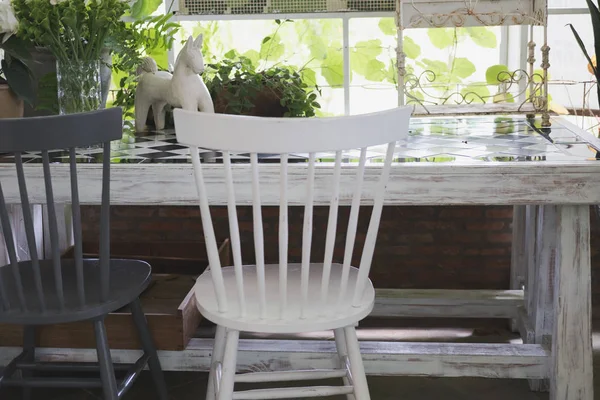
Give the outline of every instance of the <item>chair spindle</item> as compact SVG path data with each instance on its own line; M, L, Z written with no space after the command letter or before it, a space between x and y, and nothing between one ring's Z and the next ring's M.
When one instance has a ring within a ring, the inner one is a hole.
M76 152L74 146L69 149L70 174L71 180L71 199L72 219L74 239L74 253L76 273L77 287L79 301L82 308L85 304L85 291L83 267L83 255L81 215L78 186L76 160Z
M15 158L19 190L23 216L24 224L30 257L34 274L34 283L36 288L36 292L41 310L45 311L46 307L40 268L39 260L36 243L35 236L33 229L34 224L31 212L31 207L29 200L23 165L22 157L20 152L15 152Z
M110 142L103 142L103 168L102 191L101 222L100 230L99 257L100 268L101 296L102 302L108 298L110 287L110 203Z
M190 146L190 153L195 173L195 178L201 215L202 224L208 256L209 266L217 298L219 312L226 312L228 309L228 305L221 267L220 259L210 212L205 184L203 179L202 166L199 157L198 147L194 146Z
M324 262L321 286L321 301L323 304L327 304L328 298L329 282L333 257L337 228L339 200L339 193L341 170L341 165L342 151L337 151L333 178L333 183L328 220L325 249Z
M1 181L0 183L0 225L2 228L2 232L9 257L9 261L16 281L17 281L17 287L21 310L26 311L26 305L22 288L21 280L16 252L14 240L7 208L2 188ZM0 287L3 309L10 309L10 302L6 288L6 286L1 274L0 275Z
M260 187L258 165L258 158L257 153L251 153L252 179L253 209L254 242L255 246L255 252L257 271L257 278L258 292L260 297L259 301L260 317L265 319L266 315L265 262L264 257L264 239L260 192Z
M57 219L53 193L48 151L44 150L42 153L44 179L46 194L46 198L48 213L48 220L49 224L52 259L53 270L55 282L55 288L58 301L58 305L61 310L65 307L62 272L59 247Z
M386 157L383 170L381 173L375 194L374 204L360 262L356 285L353 297L352 305L357 306L361 299L368 277L370 270L379 227L384 199L394 153L396 143L392 142L388 144Z
M280 308L280 318L284 319L287 308L287 279L289 235L288 226L288 210L287 185L288 181L287 177L288 157L288 153L281 154L280 167L280 192L279 225L279 286Z
M358 170L357 168L355 179L355 187L351 207L345 244L345 248L339 294L338 296L337 303L338 307L341 306L346 294L350 269L356 236L362 191L366 159L367 147L361 149Z
M246 305L243 282L243 271L241 253L241 243L239 231L239 225L236 206L236 200L231 165L231 156L229 151L223 152L224 166L228 197L228 205L227 203L229 226L234 264L236 278L236 282L239 306L240 313L241 317L246 315Z
M304 210L302 245L301 276L301 310L300 317L305 319L308 299L308 289L310 273L310 261L312 238L313 216L314 190L315 160L315 153L311 152L309 155L309 163L307 177L306 200Z

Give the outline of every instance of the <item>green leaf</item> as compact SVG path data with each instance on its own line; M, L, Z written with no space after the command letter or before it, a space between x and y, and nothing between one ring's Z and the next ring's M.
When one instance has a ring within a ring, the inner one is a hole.
M416 59L420 56L421 52L421 47L411 38L407 36L404 37L403 45L404 51L406 55L409 59Z
M431 71L438 77L449 74L448 73L448 65L444 62L436 60L427 59L423 59L422 61L424 65L427 69Z
M579 46L587 60L589 64L590 65L591 65L597 80L599 75L597 65L595 68L585 46L581 38L578 33L575 29L572 24L567 24L571 29Z
M236 50L234 49L231 50L224 54L224 57L228 59L232 59L236 58L237 54Z
M16 94L20 98L30 105L35 104L35 93L34 82L27 66L19 60L15 59L11 59L10 65L5 58L1 62L1 66L9 86Z
M468 27L467 31L473 42L482 47L489 48L497 48L497 39L495 33L486 27Z
M470 84L462 89L461 93L467 103L471 104L472 103L485 103L487 99L490 95L489 89L485 85L481 84Z
M381 18L379 22L378 26L382 32L386 35L394 35L397 33L397 29L394 18Z
M594 44L596 56L600 58L600 11L596 5L590 0L586 0L588 7L590 11L591 19L593 27L594 35ZM597 69L595 75L597 80L599 75ZM598 91L600 97L600 85L598 85Z
M473 74L477 70L474 64L466 58L455 58L453 66L453 73L463 79L467 78Z
M162 3L162 0L136 0L131 7L131 16L135 19L141 19L150 15L155 12Z
M455 40L455 36L456 36L454 28L429 28L427 31L428 36L432 44L436 47L440 49L444 49L453 45Z
M381 79L376 81L384 80L385 76L385 71L384 73L385 66L382 62L377 60L376 57L381 54L382 50L381 45L381 41L378 39L373 40L358 42L352 50L350 54L350 65L352 70L364 76L370 80L367 76L368 75L373 78L379 75ZM377 72L378 68L381 72Z
M362 55L372 58L379 56L382 52L382 45L381 40L377 39L372 40L357 42L352 52L363 54Z
M244 53L242 56L248 58L251 62L253 67L255 68L257 67L259 62L260 56L259 52L253 49L251 49Z
M327 46L321 37L317 34L313 34L308 37L308 45L310 52L311 57L316 59L321 60L325 59L327 55Z
M376 82L381 82L385 80L386 76L386 69L384 63L376 59L373 59L368 61L365 72L364 77L368 80Z
M281 41L280 35L275 35L272 37L266 37L263 41L261 45L260 51L260 55L261 59L273 61L279 61L285 52L285 47Z
M342 52L331 47L328 51L327 56L323 63L321 73L329 85L333 87L339 87L343 86L344 80L343 63L343 59Z
M509 79L509 75L506 73L510 71L506 65L498 64L499 65L494 65L490 67L486 70L486 83L490 85L495 85L499 84L503 81Z
M313 69L308 68L304 68L300 73L301 73L302 80L308 85L310 86L314 86L317 84L316 73Z

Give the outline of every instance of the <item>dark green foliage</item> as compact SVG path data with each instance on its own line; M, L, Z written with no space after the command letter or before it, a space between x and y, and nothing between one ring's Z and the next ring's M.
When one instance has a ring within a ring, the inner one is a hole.
M205 81L215 104L216 111L231 114L296 117L311 117L315 115L315 109L319 109L320 105L316 100L320 90L317 85L311 86L304 82L300 71L288 66L275 66L263 70L257 69L249 58L239 55L233 50L226 54L227 58L216 64L208 64L205 75Z

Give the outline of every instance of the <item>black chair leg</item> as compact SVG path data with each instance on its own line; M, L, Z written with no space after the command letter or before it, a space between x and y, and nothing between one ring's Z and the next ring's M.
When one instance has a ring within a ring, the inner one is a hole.
M23 349L28 352L27 357L23 360L26 362L35 362L35 337L36 333L35 326L24 326L23 339ZM24 387L22 390L22 394L23 400L31 400L31 392L32 388L28 387ZM21 371L23 379L34 376L32 371Z
M106 331L104 323L104 318L93 321L96 341L96 348L97 352L101 378L105 400L118 400L118 391L114 369L110 353Z
M148 365L157 390L159 400L168 400L168 396L166 384L155 346L148 327L147 322L140 303L139 299L137 299L130 304L130 308L134 322L137 328L144 352L149 356Z

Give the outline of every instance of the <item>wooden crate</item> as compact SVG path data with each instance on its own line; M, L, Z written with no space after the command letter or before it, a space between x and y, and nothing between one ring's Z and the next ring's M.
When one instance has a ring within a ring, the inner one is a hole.
M150 263L154 261L161 265L160 272L169 272L169 260L176 260L173 266L193 273L187 274L177 273L153 274L153 279L147 290L140 297L150 330L158 350L184 350L187 344L194 334L202 318L197 308L192 289L196 278L207 266L206 254L203 258L184 259L179 252L174 256L164 247L150 243L146 246L132 246L136 255L128 255L123 251L118 253L111 251L112 257L143 259ZM43 347L68 348L92 348L96 346L91 321L42 326L37 329L37 345ZM105 320L110 349L137 349L142 348L128 308L124 308L108 315ZM22 326L0 324L0 346L22 346ZM222 265L229 265L230 253L229 241L225 240L219 248ZM203 243L193 243L200 248L204 249ZM144 254L147 248L152 255ZM90 257L96 256L91 252L86 255ZM70 252L66 252L65 257L69 257ZM126 250L126 243L121 249ZM176 246L178 250L182 247Z

